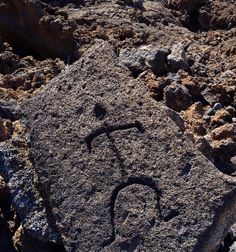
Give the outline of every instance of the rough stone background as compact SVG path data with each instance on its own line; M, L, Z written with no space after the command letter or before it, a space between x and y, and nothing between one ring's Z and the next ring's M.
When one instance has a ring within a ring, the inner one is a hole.
M222 179L234 184L236 169L236 53L236 27L235 0L167 0L155 1L125 0L82 1L70 0L1 0L0 5L0 175L0 233L0 251L44 252L65 251L61 232L51 206L50 189L50 181L45 181L46 174L38 175L31 152L29 128L26 128L27 119L22 116L22 106L29 98L33 97L52 81L50 91L60 80L52 80L60 74L65 75L73 69L72 63L87 56L87 51L99 38L110 43L114 63L123 65L121 72L116 75L122 75L125 81L133 83L142 97L136 96L136 88L131 92L138 100L149 100L147 109L150 113L165 106L171 109L164 109L160 121L168 120L168 125L179 128L194 145L222 174ZM123 237L120 245L114 242L114 247L105 247L113 251L120 246L124 250L133 250L142 248L141 236L133 237L129 236L133 229L147 230L149 222L135 222L136 213L141 211L137 218L141 220L147 219L153 226L155 192L145 185L139 186L126 184L121 186L114 193L117 199L114 205L114 213L120 212L115 217L116 228L106 232L114 234L114 230ZM233 252L236 247L235 225L230 227L234 220L234 186L230 185L219 197L223 197L227 191L232 192L225 199L225 205L214 212L216 229L212 228L209 244L214 244L216 252ZM115 134L134 134L133 130L125 128L121 131L110 128L116 147L118 143ZM100 123L104 122L109 114L104 117L104 109L97 104L95 109ZM148 210L143 212L140 203L144 196L147 201ZM108 140L104 133L91 142L91 148L101 138ZM122 213L125 217L127 212L133 212L122 225ZM191 175L192 170L188 164L184 170ZM72 92L68 85L68 104ZM134 197L124 198L134 191ZM118 203L127 200L127 206ZM104 61L102 71L107 68ZM110 93L107 101L112 98ZM174 121L175 125L167 117Z

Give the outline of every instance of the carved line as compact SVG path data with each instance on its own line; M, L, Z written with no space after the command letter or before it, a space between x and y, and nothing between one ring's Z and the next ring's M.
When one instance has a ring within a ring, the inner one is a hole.
M125 130L133 128L137 128L140 133L144 133L144 129L139 121L135 121L135 122L127 124L122 125L118 125L112 126L106 125L102 127L95 130L91 133L85 138L86 145L90 153L92 148L92 143L95 138L103 134L108 134L114 132L114 131Z
M132 177L128 178L127 182L123 182L120 184L113 190L110 201L110 211L111 219L112 233L110 237L101 244L101 245L103 248L109 246L115 239L116 233L114 220L115 218L115 212L114 207L115 209L115 203L119 192L126 187L134 184L146 186L150 187L155 193L157 202L156 207L160 219L163 219L160 206L160 198L162 194L160 190L157 188L156 184L153 180L152 178L146 177Z
M115 142L115 141L109 133L106 133L107 136L111 143L111 148L117 160L120 167L120 171L123 178L126 174L127 176L127 172L125 171L125 167L124 162L122 158L121 154L118 148L116 147Z

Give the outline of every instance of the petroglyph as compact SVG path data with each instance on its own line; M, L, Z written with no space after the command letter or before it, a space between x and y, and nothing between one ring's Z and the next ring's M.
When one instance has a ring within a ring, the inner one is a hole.
M231 209L235 209L236 201L233 192L235 185L233 179L227 182L225 177L195 149L191 142L183 135L167 115L166 110L149 97L145 89L139 81L130 77L128 70L120 65L111 46L104 41L97 41L95 45L86 51L82 58L30 100L24 106L24 113L28 129L32 159L41 184L48 184L48 198L65 246L68 251L82 251L86 252L105 251L170 251L184 251L211 252L216 251L228 229L236 220L235 211L225 211L230 198Z

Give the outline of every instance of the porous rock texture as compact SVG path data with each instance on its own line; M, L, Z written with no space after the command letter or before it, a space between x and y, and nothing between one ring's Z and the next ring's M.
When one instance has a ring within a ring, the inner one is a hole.
M96 246L105 251L170 251L211 251L224 252L234 250L236 238L230 227L235 221L235 208L234 195L236 168L236 53L235 0L171 0L151 1L129 0L78 1L74 0L2 0L0 4L0 174L0 233L0 251L49 252L71 250L97 251ZM90 240L85 238L86 234L99 240L90 242L95 249L86 247ZM99 215L93 219L72 217L91 214ZM35 111L42 110L45 105L45 122ZM93 157L92 165L99 168L92 171L88 163L88 156ZM78 170L82 162L87 171ZM191 210L194 221L188 221ZM107 169L101 168L105 159ZM75 177L81 171L82 179ZM208 160L203 157L195 149L196 147ZM169 237L165 236L169 227ZM80 97L75 101L77 92ZM200 215L205 216L205 223ZM41 138L36 140L37 133ZM153 166L144 165L150 162ZM162 195L173 195L166 198ZM69 208L75 210L65 212ZM80 156L82 149L85 154ZM38 163L45 163L45 167Z
M212 164L197 151L186 137L177 129L175 125L166 115L165 109L155 103L137 80L130 78L128 70L121 66L112 48L107 42L97 41L83 56L78 62L71 66L69 70L56 78L36 96L29 100L23 108L29 139L29 144L35 171L38 175L40 188L45 188L49 205L56 219L56 223L67 251L143 251L215 251L223 238L228 227L235 218L235 210L234 182L230 183Z

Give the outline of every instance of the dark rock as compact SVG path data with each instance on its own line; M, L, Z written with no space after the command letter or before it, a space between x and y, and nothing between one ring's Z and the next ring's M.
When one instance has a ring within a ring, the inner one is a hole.
M129 68L131 72L135 75L145 70L145 58L142 52L135 48L124 48L126 49L121 49L119 56L119 59L121 63Z
M8 47L10 45L7 45L0 54L0 73L3 74L8 74L14 71L19 67L19 63L20 61L19 56L15 55L11 50L8 49L13 49Z
M230 113L223 109L219 109L221 110L217 110L213 116L211 118L211 126L214 127L218 127L225 124L230 123L232 123L232 118L230 114Z
M167 70L167 60L168 50L161 49L157 49L153 48L153 49L146 47L142 47L142 51L143 49L145 51L145 55L146 63L147 67L150 68L155 75L160 75L164 74Z
M62 245L58 245L53 242L43 242L40 240L31 236L31 234L26 232L22 225L20 225L20 226L16 231L12 239L13 240L14 248L15 248L14 252L18 251L31 252L31 251L38 252L54 252L52 251L61 252L66 252Z
M199 24L202 29L206 30L211 29L215 30L216 29L229 29L236 26L236 22L235 5L235 1L230 1L224 0L220 1L212 0L208 0L210 1L205 1L205 3L203 7L199 9L198 20Z
M13 245L11 241L11 236L9 228L9 225L7 221L4 217L0 209L0 250L3 252L15 252Z
M206 101L211 105L213 106L213 104L218 103L218 99L214 93L210 88L207 88L201 92L201 94Z
M222 103L215 103L213 107L213 110L216 111L221 109L224 107L220 104Z
M0 142L9 139L13 132L13 128L12 123L10 120L2 120L0 117Z
M212 162L214 161L212 157L212 149L208 141L203 137L199 137L196 141L196 145L197 149L201 151L201 152L205 154L205 155L208 159L209 160Z
M55 58L59 57L66 61L69 58L73 60L76 56L76 46L73 35L73 30L74 28L73 23L68 22L62 15L50 15L50 10L55 13L55 11L38 0L12 0L6 1L4 0L0 7L0 36L1 36L18 50L20 54L32 53L40 58Z
M185 130L185 128L184 121L178 112L175 111L171 109L168 109L167 111L167 115L171 118L180 129L183 133Z
M3 178L0 176L0 194L1 198L5 198L8 193L7 187L5 182Z
M157 49L151 46L143 46L139 48L129 48L121 49L119 56L119 59L121 63L129 68L134 75L136 75L149 68L150 69L152 70L154 74L159 75L163 74L166 72L167 64L167 58L168 50L161 49Z
M145 10L146 11L143 11L142 15L148 22L154 26L159 22L164 24L165 25L172 24L181 25L181 23L175 15L167 8L164 7L165 3L167 0L161 0L156 1L143 1L143 6ZM162 14L165 13L165 15Z
M190 67L191 72L199 76L203 77L207 77L207 74L208 70L205 64L200 63L196 62Z
M211 119L210 115L212 115L212 110L208 110L206 114L206 115L203 116L204 123L205 121L208 125L210 123Z
M235 107L230 106L226 107L226 111L228 111L231 115L232 116L236 116L236 109L234 108Z
M187 10L185 11L192 13L190 12L195 10L205 2L205 0L170 0L168 1L167 2L169 7L174 8L176 8L182 10Z
M206 113L207 116L211 116L215 115L216 111L221 109L224 107L219 103L215 103L212 108L208 109Z
M236 204L235 194L232 190L235 186L235 182L226 183L226 178L194 148L191 142L179 131L174 123L167 116L164 108L159 105L145 94L146 91L138 81L131 78L128 71L119 65L111 46L104 42L98 42L86 52L81 59L48 85L39 93L23 106L29 135L31 156L35 167L28 169L33 173L37 172L40 181L38 189L42 190L47 185L46 195L48 199L45 203L46 207L51 209L68 251L131 251L137 248L146 251L215 251L236 219L234 208ZM15 183L19 181L17 173L10 167L6 167L0 171L7 177L8 168L15 177ZM94 108L102 105L102 112L97 117ZM13 157L5 156L5 162ZM177 86L185 95L186 91ZM26 172L22 170L22 175Z
M231 157L231 159L230 159L230 164L231 164L232 169L236 171L236 156ZM236 236L236 226L233 227L235 228L235 236ZM236 237L235 238L236 238Z
M155 189L154 189L147 185L138 184L134 184L128 185L119 191L115 204L114 209L115 213L116 213L114 222L116 223L116 232L122 237L132 237L135 232L136 237L144 237L145 233L150 231L150 226L157 224L158 220L155 220L157 215L156 211L157 195Z
M211 116L215 114L215 110L212 108L211 108L207 110L206 114L207 116Z
M4 100L0 101L0 117L3 119L8 119L12 121L14 121L18 118L20 113L20 109L19 105L17 105L16 101L12 99L8 99L10 100Z
M181 110L185 110L193 104L193 100L187 88L180 84L174 84L174 83L164 88L164 101L167 106L176 111L180 112Z

